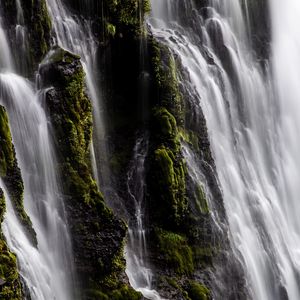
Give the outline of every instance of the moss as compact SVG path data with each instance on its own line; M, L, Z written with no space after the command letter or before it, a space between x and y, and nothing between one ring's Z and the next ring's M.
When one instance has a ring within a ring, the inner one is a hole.
M166 108L162 107L157 107L159 108L155 108L153 113L156 131L156 136L158 143L160 143L168 145L173 151L178 152L180 149L180 145L178 132L176 120L175 118Z
M194 260L196 265L201 268L204 268L211 265L212 264L212 260L213 258L217 253L216 249L209 245L205 246L194 246L193 248Z
M143 31L144 23L143 25L144 16L150 12L150 0L116 0L112 1L106 0L104 2L106 9L107 14L106 15L107 21L115 27L116 31L119 35L130 35L134 37L137 37L144 32Z
M212 260L218 251L212 246L212 236L208 203L201 183L195 182L189 177L182 151L182 143L186 144L202 159L202 150L210 147L204 131L202 138L202 132L206 127L201 123L198 129L190 126L193 121L194 116L189 120L189 105L185 103L180 84L180 76L178 72L180 65L169 49L162 45L153 38L148 37L151 61L152 90L152 117L150 121L150 148L148 160L149 168L147 180L148 184L149 206L151 223L150 246L153 253L152 263L156 266L160 274L165 274L168 280L164 280L158 288L162 290L171 290L178 299L192 300L197 299L209 299L209 291L200 285L186 283L190 280L194 279L196 274L200 274L212 266Z
M54 47L47 56L46 59L47 60L48 58L48 63L52 63L50 64L57 63L61 63L59 62L68 63L72 63L73 59L80 59L80 56L77 55L66 51L63 49L59 47Z
M118 289L106 294L106 293L103 292L98 290L89 290L87 294L89 298L89 299L106 300L111 300L109 299L118 300L139 300L142 298L142 294L129 287L125 285L124 285Z
M207 300L211 299L209 289L204 285L195 281L190 281L188 285L187 292L188 290L188 295L191 300Z
M205 193L203 190L202 186L199 183L195 188L195 193L196 205L199 212L203 214L207 214L209 213L209 209Z
M27 232L29 237L35 246L37 244L36 235L32 227L32 223L29 217L25 212L23 200L24 196L24 187L20 169L19 169L12 140L11 132L10 132L8 116L4 107L0 105L0 175L6 185L11 199L17 215L20 221L25 228Z
M180 289L181 288L176 279L172 277L165 277L165 278L169 285L176 289Z
M177 274L181 275L186 274L184 275L189 275L193 273L194 269L193 253L191 248L188 244L187 238L183 235L168 231L160 229L156 229L156 235L158 240L159 248L161 251L161 255L163 255L168 267L171 267Z
M116 29L115 25L112 24L108 22L106 22L106 30L107 34L113 37L114 37L116 33Z
M188 144L197 152L199 152L200 148L199 147L199 138L197 133L191 130L187 130L187 129L180 128L179 131L180 140Z
M110 295L110 299L121 300L138 300L142 298L142 294L141 293L136 291L132 288L127 286L128 285L123 285L120 289L113 291Z
M29 45L32 64L34 68L41 60L46 54L49 50L50 46L51 30L52 26L50 17L48 13L46 2L45 0L33 0L29 1L25 0L21 0L21 5L23 9L25 22L29 31Z
M0 289L0 298L4 300L17 300L22 299L22 290L19 276L17 268L17 263L16 256L9 250L1 231L0 236L0 282L1 280ZM0 188L0 220L2 224L5 210L5 201L3 192Z
M58 143L57 148L59 154L57 167L64 178L64 190L70 226L70 230L72 234L77 273L81 281L84 299L126 299L128 293L133 292L124 283L125 262L123 255L126 230L125 223L117 218L113 213L111 209L106 206L104 199L92 175L90 156L90 150L92 135L92 110L91 103L85 91L84 72L79 58L64 50L58 48L53 52L54 58L49 57L44 65L39 69L45 86L53 86L46 95L46 102L48 110Z
M179 82L177 76L177 65L173 56L169 50L154 40L150 38L151 72L154 79L154 85L153 90L156 90L156 99L152 114L151 125L151 146L150 157L149 183L151 194L151 201L156 208L159 202L161 209L153 215L157 222L167 228L175 228L181 225L187 214L188 206L186 184L186 166L181 152L180 133L182 130L184 115L184 107L182 98L179 87Z
M10 132L8 118L4 107L0 105L0 176L2 177L6 176L8 169L9 169L13 168L14 162L14 153L11 134Z
M160 106L165 107L175 118L178 126L183 126L184 122L185 107L180 89L177 68L178 70L177 63L173 55L167 47L163 45L158 43L154 38L150 40L151 49L150 53L152 60L152 70L153 76L155 80L158 97L158 101Z
M157 214L157 220L163 221L167 224L172 225L179 226L187 212L188 204L186 196L186 166L181 154L178 131L176 121L173 115L169 113L165 107L154 108L153 119L153 129L156 147L152 147L154 152L152 155L150 174L152 175L150 183L150 189L153 190L153 197L154 203L160 203L161 210Z

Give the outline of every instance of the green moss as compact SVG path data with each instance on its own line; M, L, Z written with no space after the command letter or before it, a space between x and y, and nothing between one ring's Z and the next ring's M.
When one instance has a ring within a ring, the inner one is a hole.
M51 52L47 56L49 60L48 63L57 63L61 62L66 63L73 63L71 62L75 59L80 59L80 56L77 55L66 51L63 49L59 47L57 47L51 50Z
M178 152L180 149L180 145L178 132L176 120L175 118L166 108L162 107L158 107L156 108L155 108L153 113L156 131L156 137L158 141L158 143L161 143L169 146L174 150L172 151Z
M177 274L181 275L186 274L184 275L189 275L193 273L194 269L193 253L192 250L188 244L187 238L183 235L174 233L174 232L167 231L160 229L156 229L156 235L158 239L159 248L168 266L172 268Z
M205 193L204 193L203 189L199 183L195 188L195 194L196 204L198 211L202 213L203 214L207 214L209 213L209 209Z
M0 233L0 278L3 283L0 287L0 299L7 300L17 300L22 299L22 289L18 272L17 267L17 263L16 256L9 250L1 232ZM0 188L0 220L2 224L5 209L5 201L3 192Z
M152 157L150 173L154 177L150 177L154 180L150 182L151 190L153 189L153 196L155 203L159 203L161 208L157 215L158 222L164 221L170 225L172 224L178 226L182 221L187 213L188 205L186 194L186 166L181 154L181 149L176 121L173 115L164 107L156 107L153 112L153 129L156 147L153 150L154 152Z
M180 289L181 288L176 279L171 277L165 277L165 278L169 285L176 289Z
M188 296L189 296L191 300L207 300L211 299L209 290L206 286L195 281L190 281L188 287L187 292L188 290Z
M154 40L150 38L151 51L150 52L151 57L152 75L155 80L154 89L157 89L157 97L153 111L151 122L151 141L153 154L150 153L150 170L149 183L151 194L151 200L156 208L159 202L160 210L154 216L159 224L167 227L165 228L173 228L180 225L186 217L188 209L188 203L186 193L186 165L181 152L180 135L184 117L184 109L183 100L180 92L175 59L169 50Z
M141 293L136 291L132 288L127 286L128 285L124 285L118 290L113 291L110 295L110 299L121 300L139 300L142 298L142 294Z
M0 105L0 176L2 177L6 176L8 169L9 169L13 168L14 162L14 153L11 134L10 132L8 118L4 107Z
M123 255L126 230L125 223L118 219L106 205L103 197L92 175L90 156L90 151L92 136L92 110L91 103L86 94L83 68L79 58L63 50L54 52L55 58L48 58L48 65L43 65L40 70L44 83L54 87L47 92L46 101L58 144L58 165L60 172L64 178L64 189L70 223L70 229L72 234L76 264L83 289L83 298L88 299L130 299L130 294L135 294L122 283L125 269L125 261Z
M113 257L112 262L110 275L106 276L100 283L101 284L95 283L96 288L88 292L91 296L91 292L96 298L91 297L91 299L103 299L126 300L137 300L141 299L142 295L141 293L136 291L131 287L125 284L120 283L118 278L121 273L125 271L125 261L123 256L124 250L125 241L123 241L123 244L118 253Z
M191 130L188 130L181 128L180 127L179 132L180 140L188 144L197 152L199 152L200 148L199 147L199 138L197 133Z
M152 228L151 247L156 256L152 261L163 274L167 274L169 279L162 282L160 288L173 290L178 298L187 300L202 299L209 299L209 292L203 285L192 282L187 284L188 279L194 279L196 275L212 265L212 259L216 254L216 250L211 244L210 220L209 209L205 193L200 182L192 182L192 178L189 177L182 151L181 143L187 144L201 158L202 146L209 147L208 141L201 136L201 131L204 127L201 122L199 129L188 127L190 123L181 91L178 69L179 65L169 49L150 37L149 44L151 63L151 73L153 80L153 110L150 129L151 134L150 143L148 186Z
M113 37L114 37L116 33L116 29L115 25L112 24L108 22L106 24L106 30L107 34Z
M151 50L151 54L152 62L151 60L152 70L153 76L155 80L157 91L159 99L159 105L166 108L175 118L178 126L183 126L184 122L184 117L185 111L183 99L181 93L179 86L178 74L177 69L177 64L174 57L170 51L167 47L163 45L158 43L155 39L150 39Z
M31 221L29 217L26 213L24 207L23 201L24 193L24 187L21 175L20 169L19 169L12 140L11 132L10 132L8 116L4 107L0 105L0 175L5 183L7 187L9 194L19 219L27 231L34 245L37 245L36 235L32 227Z
M107 0L103 3L106 7L108 12L106 17L108 18L107 23L111 24L115 29L115 33L123 35L131 35L131 37L136 37L144 33L144 16L150 12L150 0L115 0L113 1ZM108 31L109 35L111 33Z
M87 295L89 299L106 300L111 300L109 299L118 300L139 300L142 298L142 294L129 287L125 285L124 285L118 289L111 292L105 293L101 291L97 290L89 290L87 294Z

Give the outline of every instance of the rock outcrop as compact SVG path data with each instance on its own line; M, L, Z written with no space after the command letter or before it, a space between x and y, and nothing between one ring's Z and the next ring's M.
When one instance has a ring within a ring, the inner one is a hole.
M79 57L60 48L56 48L49 56L47 62L41 66L40 72L44 86L53 86L48 91L46 97L46 104L49 115L56 137L59 162L57 168L65 180L64 185L65 199L70 229L72 237L76 271L80 279L83 291L82 299L139 299L140 295L129 287L124 273L125 265L123 255L126 232L126 226L124 222L115 216L111 210L107 207L95 181L92 176L90 157L90 147L92 135L92 110L91 103L85 92L84 73Z

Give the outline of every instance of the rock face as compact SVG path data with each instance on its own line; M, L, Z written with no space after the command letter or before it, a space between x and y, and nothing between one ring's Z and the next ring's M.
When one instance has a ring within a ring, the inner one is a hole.
M8 117L6 111L4 107L0 105L0 175L8 190L13 205L16 211L18 217L27 232L29 238L35 246L37 245L36 234L32 227L32 223L29 217L26 213L24 209L23 201L24 187L20 169L17 161L14 147L9 126Z
M9 250L5 240L2 233L0 235L0 298L4 300L9 300L13 299L15 300L19 300L23 299L22 294L22 288L17 268L17 260L15 255ZM5 210L5 200L4 195L2 190L0 188L0 222L2 223Z
M249 19L252 30L251 35L252 40L254 48L256 51L258 58L262 60L267 60L270 55L270 40L272 35L271 31L270 8L269 7L268 1L264 0L255 0L253 1L249 1L248 7Z
M145 35L144 16L150 9L148 1L132 0L119 1L101 0L90 0L88 5L83 5L84 1L72 0L65 1L74 14L81 14L92 21L95 37L99 43L98 60L102 87L110 123L107 129L109 138L109 161L112 172L114 187L122 203L116 203L124 210L113 210L107 207L105 200L92 175L90 148L93 128L91 103L86 93L84 81L84 73L79 57L58 47L50 49L51 33L51 21L47 13L45 0L20 1L28 38L26 66L20 68L22 72L31 75L45 56L39 71L43 87L47 88L46 107L50 122L54 132L58 159L57 169L63 178L64 198L73 245L76 272L79 276L78 296L82 299L96 299L133 300L141 299L141 294L130 288L125 273L125 262L123 256L127 227L121 217L133 218L134 210L126 192L126 175L137 136L142 132L149 134L149 150L146 160L146 175L147 191L146 196L148 259L155 270L156 278L155 287L165 299L205 300L220 296L226 290L225 299L245 299L243 276L239 271L239 265L232 256L227 236L227 223L222 197L215 176L215 167L211 152L204 116L194 117L184 89L180 84L181 68L180 63L170 51L151 36ZM28 217L23 210L23 185L20 171L18 167L8 126L8 121L4 108L0 106L0 174L6 184L20 219L35 243L35 235ZM15 256L9 252L1 234L0 239L0 299L21 299L21 287L17 273ZM205 176L214 203L214 207L224 225L222 233L216 229L208 205L207 198L202 186L193 182L188 173L182 150L183 145L187 145L195 154ZM266 2L252 1L253 11L260 11L261 27L267 28L264 32L259 31L253 39L260 57L267 57L266 47L269 34L268 29ZM18 16L15 0L3 0L0 5L6 16L5 23L10 32L12 42L17 43L14 31ZM205 15L209 0L195 1L196 6ZM0 220L2 221L5 208L4 198L0 191ZM182 14L187 23L193 20L188 15ZM255 19L254 15L250 15L252 23Z
M40 72L44 86L53 86L46 94L46 102L49 116L57 138L57 149L59 157L59 163L57 167L64 179L64 187L66 204L73 244L76 271L79 276L83 291L82 299L139 299L141 295L128 287L124 272L125 266L123 255L123 247L125 242L126 228L125 224L113 214L111 210L106 206L103 198L92 176L90 161L90 147L92 132L92 115L91 104L85 92L83 69L79 57L57 47L50 55L46 64L41 67Z
M36 242L34 233L32 229L30 220L23 209L23 200L22 196L23 192L23 185L16 159L11 137L7 114L3 106L0 106L0 176L6 183L13 203L17 209L18 216L28 230L28 234L32 234L32 240ZM1 230L1 225L3 221L6 208L6 204L3 192L0 187L0 298L9 300L12 299L22 299L22 289L18 272L16 256L9 250Z

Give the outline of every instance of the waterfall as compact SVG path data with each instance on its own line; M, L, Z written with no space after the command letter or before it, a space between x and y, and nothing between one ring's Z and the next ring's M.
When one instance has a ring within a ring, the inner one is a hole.
M87 89L90 98L92 102L93 110L93 133L93 142L91 151L93 166L94 176L104 193L110 198L109 196L111 184L110 179L111 178L108 165L107 152L107 145L105 133L106 132L105 127L104 106L99 85L97 66L96 53L98 45L92 32L91 23L89 20L83 20L77 16L72 16L61 0L47 0L49 10L52 20L56 37L56 43L63 48L71 52L81 56L81 60L85 72Z
M13 68L13 64L12 59L10 52L10 50L6 36L6 35L2 27L1 13L1 9L0 11L0 42L1 46L0 59L0 71L11 68Z
M273 47L274 57L271 65L266 65L263 71L255 55L248 35L251 29L238 0L220 1L210 1L210 7L199 9L193 0L152 0L153 13L149 21L154 36L168 46L179 59L185 71L183 84L193 97L191 105L196 113L204 112L229 223L231 243L244 268L249 291L253 299L264 300L300 299L299 229L298 206L299 184L298 156L299 150L299 89L300 74L299 67L299 33L298 20L300 16L300 5L296 0L284 1L272 1L272 10L274 43ZM245 1L249 10L251 1ZM274 76L270 70L274 70Z
M146 185L145 180L145 161L148 151L148 138L145 133L144 137L137 139L136 144L133 151L133 155L127 175L127 192L131 201L132 201L134 209L134 219L129 221L128 238L128 243L125 250L125 255L127 264L126 269L126 273L133 288L141 292L146 299L158 300L162 299L156 291L152 289L152 280L153 274L151 269L147 262L147 246L146 237L145 214L145 201L144 203Z
M56 158L52 141L51 130L44 108L44 97L45 91L37 91L34 84L14 73L13 67L10 56L10 49L3 30L0 26L1 49L0 56L4 64L0 65L0 103L6 107L10 120L10 126L18 160L24 182L24 203L25 209L31 219L37 235L38 248L33 246L17 218L10 201L8 193L6 191L7 207L3 229L10 249L17 255L20 274L27 287L32 300L41 300L60 299L65 300L74 299L73 292L74 288L73 283L72 248L67 226L60 184L60 179L55 170ZM1 181L1 186L6 190L4 185Z

